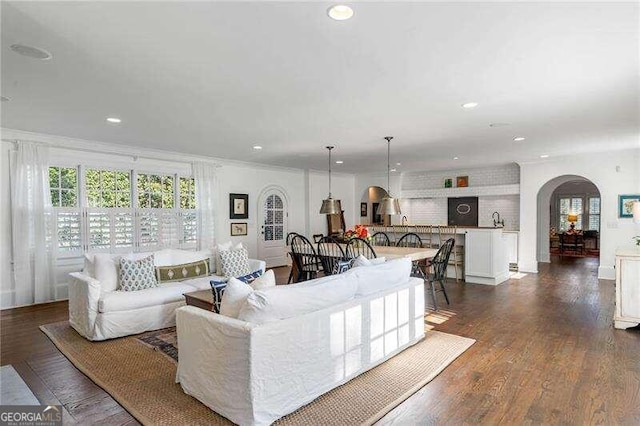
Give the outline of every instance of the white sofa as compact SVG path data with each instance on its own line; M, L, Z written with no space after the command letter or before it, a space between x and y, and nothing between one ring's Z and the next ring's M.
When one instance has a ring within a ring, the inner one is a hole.
M93 277L91 271L85 266L85 271L70 273L72 278L69 284L69 322L76 331L89 340L96 341L120 337L175 326L175 309L185 305L184 293L201 290L210 289L210 280L223 278L215 275L161 284L157 287L138 291L123 291L108 289L101 285L100 281ZM197 252L182 250L168 249L154 252L154 266L167 266L188 263L210 258L211 254L206 252ZM251 272L260 269L264 272L266 262L250 259L249 264ZM139 258L152 254L151 253L136 253L135 257ZM113 255L115 269L120 255Z
M260 320L253 322L229 317L189 306L177 309L176 318L179 347L179 361L176 379L185 391L219 414L240 425L266 425L310 402L319 396L392 357L424 337L424 280L409 277L412 263L407 259L399 259L375 266L355 268L338 277L327 277L299 284L268 289L254 299L278 304L282 316L292 315L297 309L288 305L297 298L303 306L314 296L324 301L351 285L356 294L337 304L284 319L275 319L272 311L266 315L254 306L247 315L246 302L240 315Z

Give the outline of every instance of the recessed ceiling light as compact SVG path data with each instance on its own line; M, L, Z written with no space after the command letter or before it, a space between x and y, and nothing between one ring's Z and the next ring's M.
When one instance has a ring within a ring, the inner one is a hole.
M395 164L398 166L399 166L402 164L399 162Z
M396 172L398 170L394 168L389 170L392 172Z
M43 49L35 47L24 45L18 44L14 44L10 46L11 50L21 55L40 60L47 60L51 59L52 55L48 52Z
M327 11L329 17L335 20L340 21L347 20L353 17L354 13L353 9L346 5L335 5L330 7Z
M460 158L456 156L457 157L453 157L453 160L457 160Z
M334 163L339 164L343 164L343 161L342 160L338 160Z
M257 145L253 146L253 149L256 150L262 150L263 148L263 147L259 145Z
M12 99L11 98L4 96L0 96L0 100L3 102L8 102Z
M516 141L523 141L527 138L523 137L514 137L513 140Z
M474 108L478 106L478 103L476 102L468 102L463 104L462 103L462 107L466 109L470 109Z
M550 156L547 154L544 154L540 155L540 158L547 158Z
M108 122L118 124L116 123L121 123L121 119L113 117L110 117L106 119Z
M490 127L494 128L510 126L510 123L496 122L498 123L490 123L489 126Z

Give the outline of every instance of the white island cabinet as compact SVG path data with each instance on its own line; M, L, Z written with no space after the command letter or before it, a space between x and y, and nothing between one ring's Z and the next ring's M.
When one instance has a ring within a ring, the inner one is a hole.
M616 251L616 304L614 322L615 328L622 329L637 326L640 322L640 248L621 248Z
M481 228L475 229L467 227L465 235L465 281L468 283L474 283L492 285L497 285L508 280L510 275L509 268L508 238L500 228Z

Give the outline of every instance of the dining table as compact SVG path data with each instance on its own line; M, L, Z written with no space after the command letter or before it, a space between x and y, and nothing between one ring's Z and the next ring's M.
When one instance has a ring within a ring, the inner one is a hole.
M373 249L377 257L383 257L387 260L402 258L408 258L413 261L417 261L434 258L438 251L438 249L431 248L409 247L385 246L372 246ZM346 249L346 244L340 244L344 251Z

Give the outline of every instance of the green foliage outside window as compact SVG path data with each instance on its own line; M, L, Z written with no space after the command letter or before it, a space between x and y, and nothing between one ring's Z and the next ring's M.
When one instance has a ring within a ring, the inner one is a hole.
M50 187L52 203L53 207L77 207L77 171L75 168L55 167L49 167L49 173Z
M188 178L180 177L180 209L195 209L195 182L194 178Z
M137 188L138 190L138 207L143 208L174 208L174 177L170 175L142 174L138 174Z
M85 172L85 186L87 194L88 206L98 208L127 208L131 207L131 180L129 172L89 169Z

